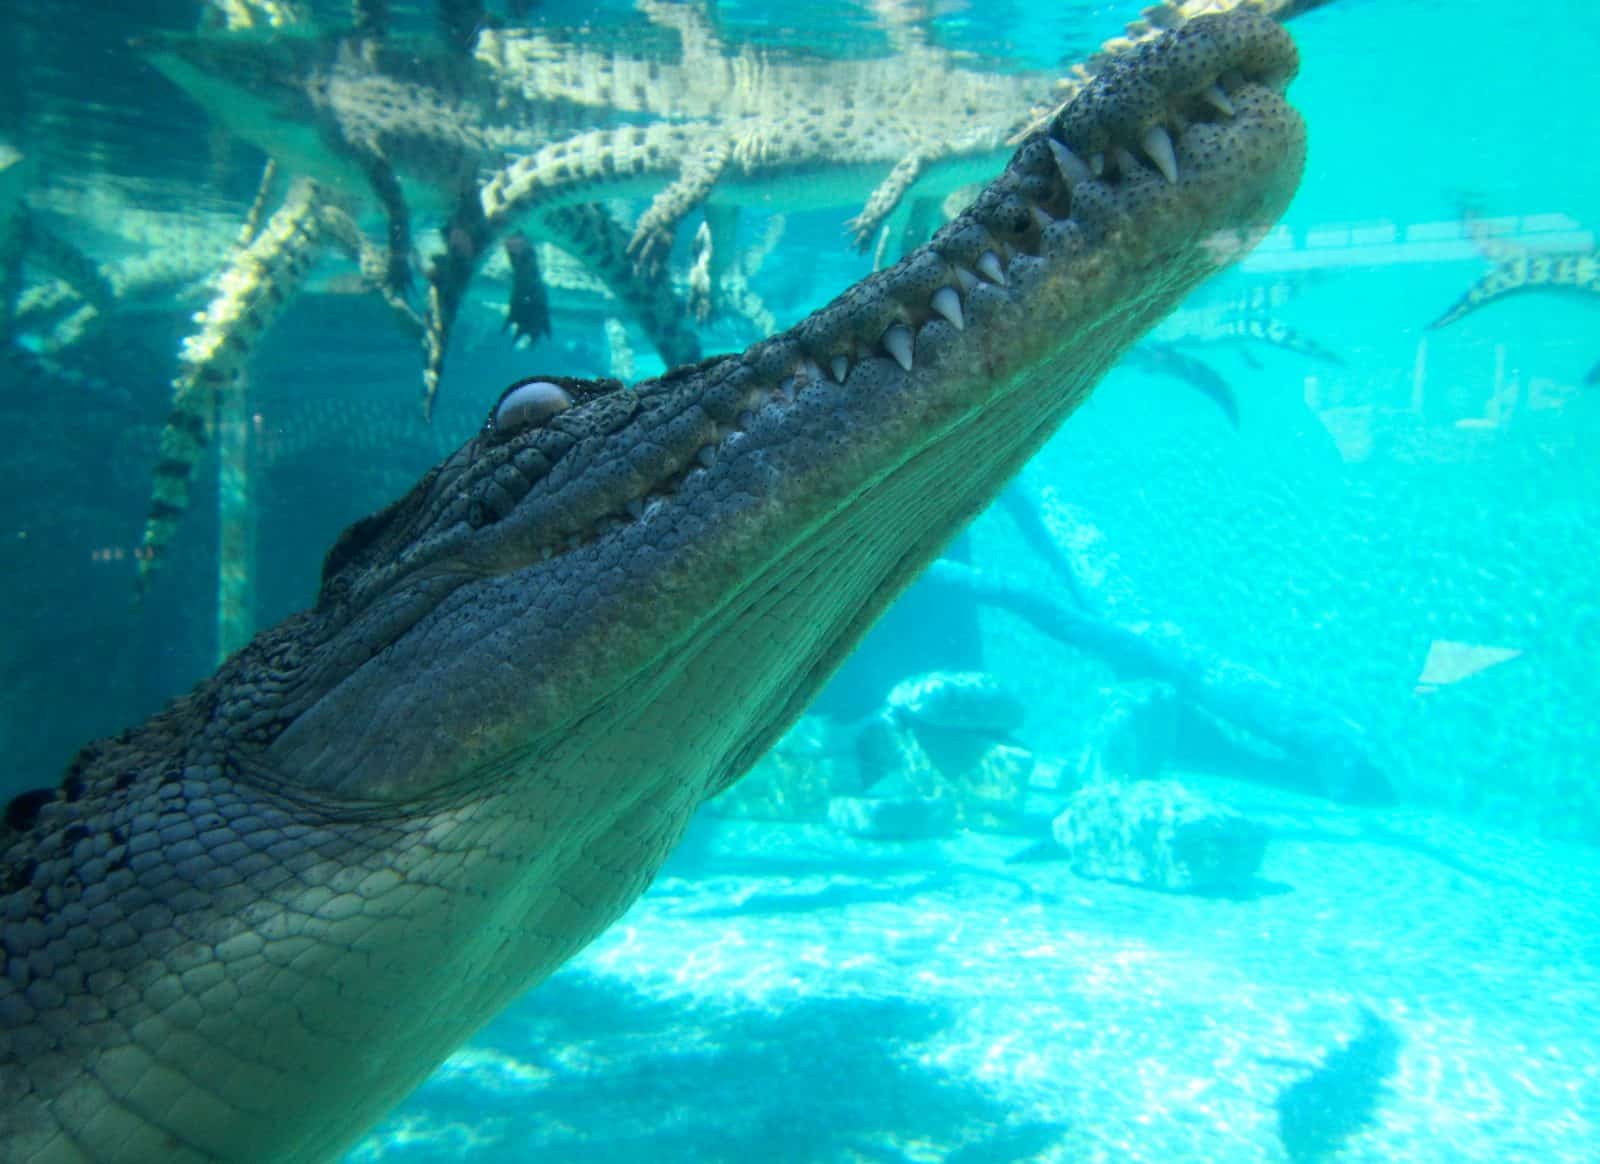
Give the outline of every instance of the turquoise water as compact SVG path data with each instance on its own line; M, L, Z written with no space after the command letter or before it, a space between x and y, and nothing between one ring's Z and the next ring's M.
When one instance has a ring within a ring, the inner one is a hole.
M1595 449L1600 431L1600 288L1531 290L1428 329L1501 255L1595 253L1600 165L1591 138L1600 19L1589 4L1338 0L1292 23L1303 66L1291 95L1311 126L1307 173L1278 231L1156 329L950 551L954 566L917 585L746 784L704 811L661 878L621 923L483 1030L350 1154L350 1161L1599 1161L1600 1081L1590 1034L1600 1022L1600 759ZM243 497L221 504L214 454L142 600L132 601L159 439L183 340L195 332L274 142L154 71L128 41L220 23L223 9L173 2L0 11L0 226L26 218L42 241L14 256L0 402L10 436L0 494L7 796L52 783L80 744L134 724L210 672L230 635L273 624L314 599L322 556L342 528L392 499L476 428L505 385L530 373L641 378L664 368L638 321L549 261L553 335L517 350L501 329L505 283L480 278L457 322L434 423L421 423L417 345L330 250L247 361ZM1060 71L1138 15L1135 3L993 4L915 4L897 26L871 4L712 4L725 53L753 44L777 58L880 59L906 36L982 71ZM1165 884L1068 854L1051 826L1084 786L1159 778L1265 839L1258 866L1220 886ZM745 207L735 237L765 317L728 311L699 330L705 352L739 348L813 310L873 268L842 231L861 205L812 191L803 209ZM628 6L550 3L522 18L561 42L674 61L677 39ZM954 726L924 718L900 683L929 672L983 672L991 701ZM118 296L95 313L39 305L72 266L55 243L108 274ZM915 824L887 839L850 827L899 780ZM431 6L395 6L393 40L435 52ZM345 21L347 5L317 5L298 30L254 35L262 53ZM418 250L437 250L442 211L412 177ZM916 815L932 782L963 808L956 823ZM368 190L348 191L369 235L384 227ZM691 215L670 258L681 277L694 261ZM143 283L132 272L160 258L181 271ZM633 195L607 207L627 223L647 204ZM1245 323L1292 341L1238 338ZM867 786L868 752L891 780Z

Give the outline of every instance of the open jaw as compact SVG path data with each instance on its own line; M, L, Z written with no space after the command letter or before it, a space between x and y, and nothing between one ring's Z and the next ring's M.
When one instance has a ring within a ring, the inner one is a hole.
M1280 96L1296 65L1289 38L1264 17L1240 13L1197 19L1107 69L932 243L769 342L638 385L536 379L510 388L477 435L392 507L351 527L329 554L317 607L261 634L200 688L142 727L85 749L60 788L14 799L0 832L0 1159L322 1160L346 1146L504 1003L577 952L641 893L699 805L742 773L794 718L877 615L1083 399L1112 362L1196 283L1240 252L1287 204L1302 168L1303 126Z

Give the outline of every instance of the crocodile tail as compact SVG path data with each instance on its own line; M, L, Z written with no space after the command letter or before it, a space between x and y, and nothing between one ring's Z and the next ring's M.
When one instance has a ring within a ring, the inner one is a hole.
M1232 428L1237 431L1241 426L1241 410L1237 394L1230 384L1213 368L1201 360L1177 349L1173 344L1147 340L1130 351L1130 362L1141 365L1148 371L1173 377L1190 386L1218 407Z
M1345 363L1342 355L1273 317L1252 316L1226 321L1221 325L1222 333L1234 338L1251 340L1332 364L1341 365Z
M1512 294L1546 285L1550 280L1537 267L1550 265L1551 260L1537 260L1524 251L1515 257L1497 262L1491 269L1471 285L1451 307L1428 325L1428 329L1440 329L1485 306Z
M699 339L688 322L690 312L675 292L665 271L650 275L641 274L627 253L628 235L603 207L592 203L549 211L542 216L542 228L556 246L581 261L629 310L670 368L700 359Z
M238 380L263 337L308 271L320 245L322 195L314 182L298 180L282 205L248 245L235 250L216 279L217 291L207 309L198 316L199 330L184 341L171 409L162 432L149 509L137 555L140 592L146 590L189 505L194 469L205 449L220 394Z

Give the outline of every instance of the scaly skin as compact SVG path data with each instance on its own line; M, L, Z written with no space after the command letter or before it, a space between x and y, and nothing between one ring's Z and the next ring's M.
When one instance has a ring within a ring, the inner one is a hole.
M23 795L8 806L0 878L0 1160L10 1164L68 1161L325 1160L335 1156L503 1004L581 949L641 893L701 802L734 782L785 729L884 608L1080 403L1111 364L1201 280L1246 249L1288 203L1303 164L1303 126L1279 95L1296 62L1289 38L1268 20L1243 14L1195 21L1103 72L1050 129L1082 158L1110 150L1102 177L1086 178L1042 137L1030 139L971 209L895 267L867 278L794 328L756 346L634 386L570 381L512 390L480 433L388 509L350 528L329 554L317 606L262 634L197 689L139 728L85 749L59 788ZM1130 152L1157 122L1171 125L1179 176L1171 185ZM1217 113L1199 95L1221 76L1235 113Z
M1141 18L1128 24L1123 34L1104 43L1099 51L1071 68L1067 76L1057 83L1058 101L1024 127L1012 140L1011 145L1037 131L1058 113L1086 85L1105 68L1112 66L1131 49L1199 17L1237 11L1253 12L1283 23L1333 2L1329 0L1163 0L1143 10Z

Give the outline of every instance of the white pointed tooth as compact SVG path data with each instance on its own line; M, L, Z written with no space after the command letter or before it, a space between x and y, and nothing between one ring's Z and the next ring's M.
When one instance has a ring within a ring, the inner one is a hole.
M846 379L849 368L848 358L843 355L837 355L831 360L830 367L834 380L842 384Z
M1089 165L1092 176L1099 177L1103 175L1105 166L1105 156L1103 152L1098 152L1090 156Z
M946 286L941 288L932 295L931 302L932 309L949 322L958 331L964 330L964 317L960 295L953 287Z
M1144 150L1170 184L1176 184L1178 180L1177 162L1172 141L1166 129L1159 124L1149 127L1143 134L1141 143Z
M913 333L905 324L895 324L886 330L882 338L883 347L907 373L913 368Z
M962 293L969 293L981 282L971 270L957 264L953 270Z
M1229 117L1235 116L1236 110L1234 105L1226 93L1219 85L1213 84L1201 92L1200 96L1221 113Z
M1042 230L1054 225L1056 219L1038 205L1030 204L1030 213L1037 226Z
M1092 178L1092 174L1088 165L1068 148L1053 138L1047 136L1047 141L1058 169L1069 188Z
M976 265L977 273L990 282L1002 285L1006 284L1006 277L998 256L992 251L985 251L978 259Z
M823 374L819 365L812 359L807 357L802 364L808 378L812 381L820 382L823 378Z
M1143 168L1130 150L1120 145L1113 147L1112 156L1122 177L1126 179L1138 175Z
M792 375L782 378L777 387L777 392L780 399L786 404L792 403L796 395L796 378Z

